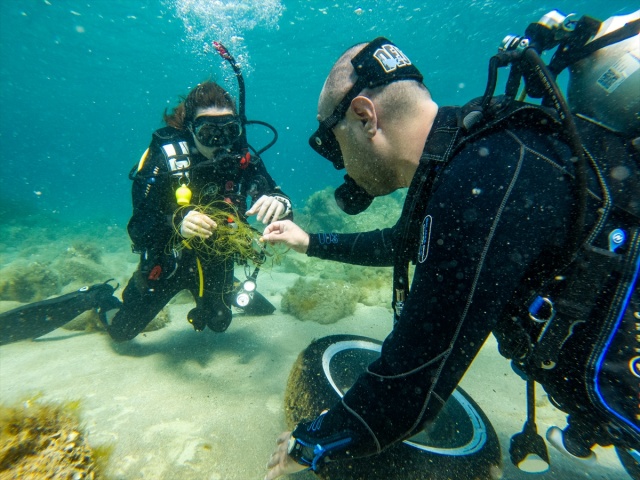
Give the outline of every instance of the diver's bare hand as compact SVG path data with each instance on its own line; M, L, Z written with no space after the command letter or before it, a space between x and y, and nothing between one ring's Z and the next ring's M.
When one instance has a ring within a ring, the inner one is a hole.
M267 473L263 480L274 480L283 475L292 474L306 469L307 467L299 464L288 455L288 442L292 432L284 432L276 439L277 448L271 456L267 464Z
M257 214L256 219L266 225L281 218L289 208L289 206L285 204L286 198L262 195L255 203L245 214L249 216Z
M185 216L181 224L180 233L186 239L196 236L204 238L209 238L217 227L216 222L203 213L192 210Z
M300 253L306 253L309 245L309 235L294 223L291 220L275 221L266 227L261 238L262 242L280 243L284 244L290 248Z

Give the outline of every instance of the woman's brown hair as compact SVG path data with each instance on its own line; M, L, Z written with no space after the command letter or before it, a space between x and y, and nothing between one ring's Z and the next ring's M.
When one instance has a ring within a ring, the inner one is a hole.
M216 83L211 81L206 81L196 86L170 113L164 112L163 119L167 125L180 130L184 129L194 120L197 109L213 107L230 109L236 115L236 105L229 93Z

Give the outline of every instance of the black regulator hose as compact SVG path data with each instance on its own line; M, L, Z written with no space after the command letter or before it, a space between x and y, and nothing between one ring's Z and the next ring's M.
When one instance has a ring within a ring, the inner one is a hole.
M271 130L274 136L272 140L265 146L259 150L255 152L255 155L258 156L265 151L272 147L276 143L278 139L278 135L277 130L273 126L266 122L255 120L249 120L246 122L248 125L253 124L261 125L265 126Z
M221 42L214 41L213 46L222 58L229 62L236 76L238 84L239 100L238 110L243 128L243 133L242 133L245 144L248 144L246 136L246 125L251 124L257 124L266 126L273 132L274 136L271 142L264 147L256 151L254 149L254 154L258 156L265 151L272 147L276 142L278 138L278 134L275 128L271 125L265 122L254 120L248 121L246 115L246 91L245 84L242 72L235 59Z
M486 87L482 99L480 107L482 112L485 112L488 107L493 96L496 88L498 76L498 68L503 65L500 56L495 55L490 58L488 70L488 78Z
M564 127L566 139L573 155L572 160L575 165L575 187L574 191L575 201L573 216L573 233L568 240L571 254L575 253L583 241L584 225L586 213L587 173L587 164L581 140L575 123L565 99L555 81L554 77L540 57L536 50L528 47L523 53L523 60L527 62L531 68L531 72L536 75L545 92L544 102L551 105L557 112Z
M238 109L243 128L247 121L246 112L246 92L244 79L240 68L234 58L227 49L221 42L215 41L212 44L220 56L228 62L234 71L238 84L239 102Z

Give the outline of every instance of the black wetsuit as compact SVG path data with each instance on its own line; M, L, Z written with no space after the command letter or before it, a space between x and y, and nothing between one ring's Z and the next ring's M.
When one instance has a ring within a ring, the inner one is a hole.
M568 148L552 135L523 127L507 127L488 132L481 138L466 144L437 175L425 207L415 214L422 225L413 237L411 247L416 266L409 294L401 314L383 345L381 355L347 392L343 399L309 429L309 423L299 424L292 434L310 443L324 445L350 436L353 440L345 447L328 454L331 459L350 458L373 454L420 431L435 417L463 376L504 310L524 275L544 252L559 252L571 230L573 169ZM307 255L360 265L391 266L402 236L399 232L402 219L392 228L357 234L312 234ZM427 146L442 121L440 111L427 141ZM589 196L589 206L596 207L595 197Z
M176 159L182 161L180 141L187 145L191 167L188 186L192 193L191 204L207 205L212 202L223 200L234 205L240 215L245 215L248 197L253 204L261 195L275 195L286 198L269 175L264 164L259 157L252 157L250 162L241 161L242 154L218 156L211 162L199 153L190 134L168 127L154 132L147 157L140 169L132 188L133 214L128 225L128 231L135 251L141 254L140 264L123 293L123 306L113 319L108 329L111 336L118 341L129 340L136 336L180 290L189 289L196 302L196 308L189 313L189 319L198 330L207 326L216 331L224 331L231 321L230 299L229 295L233 288L233 270L234 262L232 258L215 258L201 259L199 267L193 250L185 248L178 252L172 248L171 241L189 208L182 209L179 216L174 214L178 208L175 192L179 185L180 175L166 175L171 167L167 159L167 152L177 154ZM203 271L203 289L200 283L199 268Z

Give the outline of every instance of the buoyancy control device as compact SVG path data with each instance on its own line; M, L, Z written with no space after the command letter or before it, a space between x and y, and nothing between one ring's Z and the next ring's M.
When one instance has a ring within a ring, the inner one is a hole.
M547 440L564 453L589 461L596 458L591 449L595 445L615 445L626 459L625 469L637 473L640 443L640 409L638 399L640 388L640 287L638 283L640 259L640 94L640 11L601 22L585 15L581 18L552 11L528 27L524 36L508 36L491 62L487 90L478 108L466 117L468 126L481 121L491 108L498 67L511 66L506 88L506 101L515 100L522 78L525 84L523 93L556 110L576 164L575 195L577 207L573 216L572 234L552 270L528 276L531 280L518 288L509 308L495 329L501 353L512 360L513 367L531 385L536 381L543 385L553 404L568 414L568 426L563 430L553 426L547 433ZM539 450L539 437L531 425L531 410L524 431L512 438L511 459L517 465L527 471L522 452L526 447L548 464L547 452ZM587 204L586 197L595 194L599 202L594 224L585 224ZM567 102L556 84L556 76L568 67L569 73ZM592 170L599 191L589 192L587 184L587 169ZM541 53L555 48L555 52L548 65L541 60ZM528 388L528 404L532 405L533 388Z

